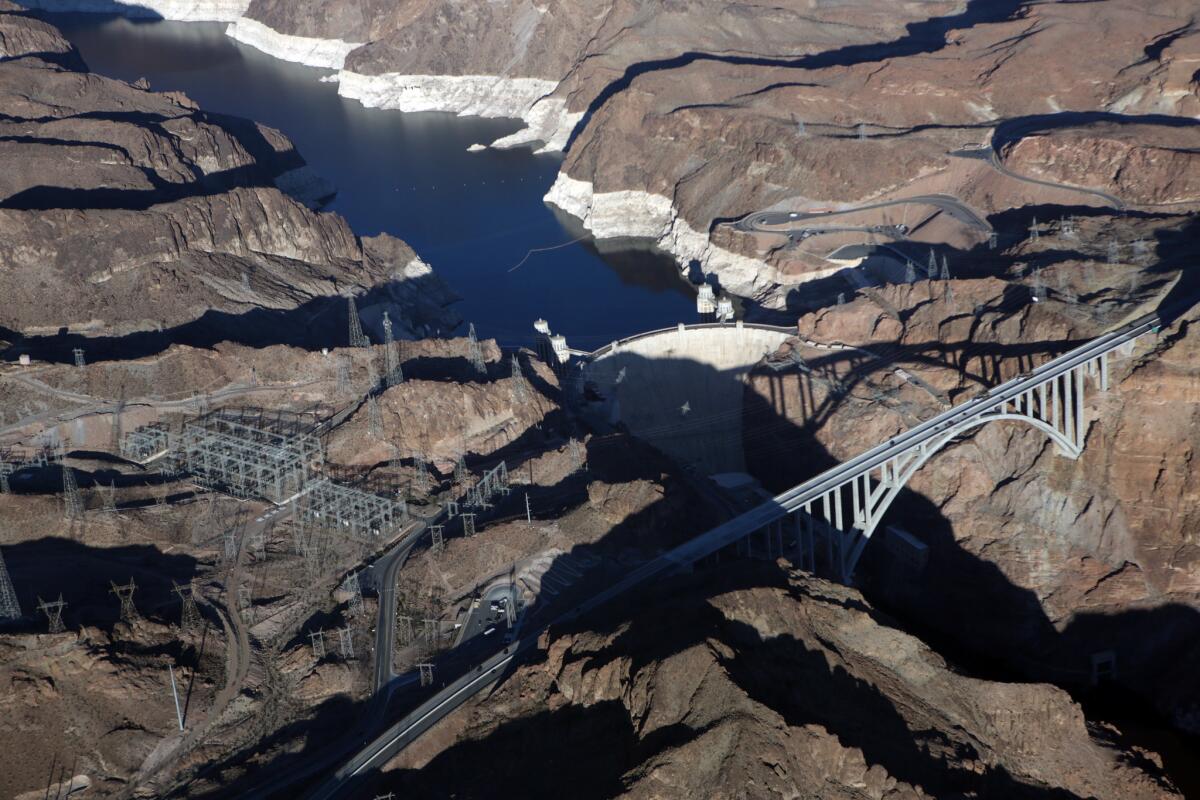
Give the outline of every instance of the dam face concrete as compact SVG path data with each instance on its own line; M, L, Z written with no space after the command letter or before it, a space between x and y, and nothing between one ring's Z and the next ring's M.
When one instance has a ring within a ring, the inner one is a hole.
M692 466L701 474L744 471L742 420L745 376L766 354L776 351L792 334L790 329L736 324L728 325L681 326L623 340L597 352L583 368L583 379L593 385L602 397L609 423L623 422L630 432L645 440L681 464Z

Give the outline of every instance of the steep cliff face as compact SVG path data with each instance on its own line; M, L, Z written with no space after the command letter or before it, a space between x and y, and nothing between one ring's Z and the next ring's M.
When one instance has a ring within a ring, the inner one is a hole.
M1088 381L1086 446L1078 460L1060 456L1044 434L1018 422L990 423L946 447L918 471L868 547L864 567L866 585L911 620L931 627L970 650L1040 679L1082 686L1093 681L1093 656L1114 655L1117 680L1151 700L1159 713L1184 730L1199 731L1200 696L1190 675L1200 660L1200 553L1195 536L1200 485L1193 463L1200 440L1200 378L1194 308L1171 326L1140 339L1131 353L1112 355L1107 393ZM835 346L833 350L801 349L809 372L755 375L749 388L761 411L747 426L747 460L760 475L777 477L779 491L997 384L1170 299L1171 273L1140 275L1131 282L1124 269L1062 261L1038 274L1052 292L1044 302L998 302L1004 284L992 278L893 286L799 319L801 340ZM906 568L891 554L888 524L899 525L930 547L929 565L918 573ZM1045 239L1029 258L1061 252L1062 241ZM885 354L876 362L836 347L846 344ZM1183 246L1174 256L1186 264L1195 246ZM898 366L909 379L899 382L887 374ZM1154 238L1170 241L1168 229L1159 229ZM845 387L840 398L831 388L837 380Z
M910 798L934 796L1151 798L1179 796L1147 757L1136 762L1111 743L1113 731L1092 727L1066 693L1046 685L996 683L962 676L917 639L899 631L852 590L796 574L787 576L764 569L733 569L667 586L647 602L622 608L619 616L587 620L574 630L554 632L545 639L545 656L520 668L452 730L447 722L417 749L406 752L381 781L384 791L450 791L457 797L485 797L501 781L519 781L530 796L678 797L813 796L839 798ZM536 741L539 769L529 770L529 747Z
M254 0L243 18L229 28L232 36L282 57L339 70L340 91L369 105L408 110L446 110L458 113L521 117L530 128L500 142L505 145L545 142L552 150L562 148L591 102L636 65L700 52L744 56L791 57L840 45L885 41L901 34L906 24L960 9L962 2L882 4L868 0L830 6L805 2L731 4L722 0L690 0L668 4L607 0L537 3L515 0L482 4L461 4L432 0L401 5L348 3L337 0L313 0L300 5L272 0Z
M1047 133L1096 117L1142 122L1140 129L1120 124L1122 146L1101 142L1114 136L1054 134L1056 167L1036 169L1033 176L1073 185L1097 186L1132 203L1196 202L1194 154L1153 146L1130 152L1132 140L1172 141L1195 135L1194 111L1200 103L1192 82L1180 83L1178 66L1196 63L1186 48L1192 9L1181 2L1158 2L1151 18L1140 4L1113 1L1096 4L979 4L968 14L941 23L946 33L902 36L885 48L837 48L806 58L761 58L748 63L713 52L639 72L615 87L578 128L557 181L545 199L582 219L597 236L641 235L654 238L683 264L693 261L735 293L779 309L798 285L829 273L829 261L804 257L786 237L754 237L721 224L762 209L807 211L934 193L953 196L984 215L1032 204L1097 205L1105 201L998 173L985 161L954 157L955 151L996 138L1010 144L1030 132ZM1181 115L1181 119L1105 117L1113 113ZM963 246L928 230L912 239ZM1148 188L1164 171L1180 170L1156 190ZM1156 81L1175 87L1158 95L1143 89ZM1091 43L1087 49L1072 46L1083 37Z
M1192 126L1172 127L1161 125L1099 123L1078 128L1065 128L1023 138L1002 149L1004 164L1015 172L1046 180L1102 189L1136 205L1157 206L1178 203L1194 203L1200 195L1200 151L1196 149L1197 131Z
M384 292L406 312L395 316L437 324L450 294L406 245L387 236L361 241L338 215L316 213L276 187L319 187L290 142L278 132L245 120L206 114L181 94L164 94L88 73L69 44L50 26L17 13L7 2L0 10L0 32L6 57L0 65L0 156L8 166L0 180L0 284L10 300L0 311L0 325L26 335L52 334L63 327L95 334L115 335L179 326L212 310L239 314L258 309L291 310L317 299L387 284ZM300 198L311 203L317 198L310 192Z

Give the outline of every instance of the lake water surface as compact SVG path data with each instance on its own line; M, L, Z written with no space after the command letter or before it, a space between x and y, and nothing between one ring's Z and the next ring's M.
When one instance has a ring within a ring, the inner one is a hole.
M455 307L466 320L474 322L481 337L496 337L508 345L532 341L532 320L543 317L574 346L588 349L643 330L696 321L694 295L669 256L636 242L603 242L601 253L590 239L563 248L533 255L513 272L530 249L559 245L587 235L578 222L542 203L562 161L558 155L535 155L529 150L466 152L472 143L486 143L519 128L518 121L463 118L443 113L406 113L367 108L337 95L336 84L318 81L333 72L282 62L224 36L224 24L134 20L85 14L47 16L77 46L92 72L131 81L144 76L156 91L181 90L207 110L247 117L279 129L290 138L313 169L336 185L339 193L328 209L342 214L360 236L388 232L408 242L464 299Z

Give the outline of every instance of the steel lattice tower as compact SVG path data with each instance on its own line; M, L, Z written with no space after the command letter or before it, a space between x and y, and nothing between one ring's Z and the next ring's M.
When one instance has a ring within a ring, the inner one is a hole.
M354 658L352 630L348 626L338 629L340 651L343 659L350 660Z
M403 375L400 364L398 347L394 339L392 322L386 310L383 315L383 325L385 337L385 354L386 366L385 383L389 388L403 382Z
M70 519L81 519L84 515L84 507L75 478L73 469L64 463L62 465L62 477L64 500L64 508L66 517Z
M133 594L137 587L132 577L127 585L119 586L114 582L110 581L111 588L110 593L117 595L119 599L121 608L120 613L120 620L126 622L131 622L138 617L136 608L133 601Z
M188 631L199 627L201 622L201 616L194 597L195 592L194 581L182 585L174 584L174 592L179 595L182 604L181 613L181 630Z
M57 600L49 602L44 601L39 597L38 608L46 614L48 621L48 632L52 634L64 632L65 628L62 619L63 610L67 604L63 601L61 592Z
M514 380L514 393L515 399L519 402L523 402L527 400L527 396L526 384L517 355L513 353L511 360L512 377Z
M326 652L323 634L323 630L319 630L309 633L313 654L316 661L321 661L325 656Z
M361 322L353 295L347 296L349 327L349 343L351 347L367 347L369 342L362 329Z
M18 619L22 616L17 597L1 552L0 555L0 620L11 620Z
M476 333L475 327L472 322L469 326L469 349L468 356L472 365L479 374L486 374L486 366L478 339Z
M363 605L363 598L359 578L357 572L352 572L344 580L341 589L350 594L349 609L350 616L354 617L358 617L362 615L364 610Z

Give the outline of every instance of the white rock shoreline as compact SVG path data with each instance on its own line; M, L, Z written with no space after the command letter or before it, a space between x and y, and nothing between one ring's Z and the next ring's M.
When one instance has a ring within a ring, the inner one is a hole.
M577 180L561 172L543 200L582 220L585 228L598 238L636 237L653 239L660 248L672 254L682 269L697 261L705 274L717 274L723 288L740 297L751 298L765 307L780 309L785 308L787 287L833 275L845 268L841 266L786 277L765 261L732 252L713 245L706 232L694 229L677 211L669 197L637 190L595 192L592 182Z
M321 68L341 70L348 54L363 43L345 41L340 39L326 39L283 34L256 20L241 15L227 27L226 34L232 38L282 60Z

